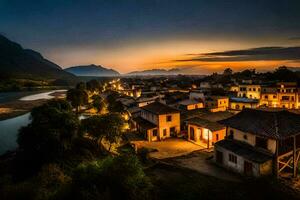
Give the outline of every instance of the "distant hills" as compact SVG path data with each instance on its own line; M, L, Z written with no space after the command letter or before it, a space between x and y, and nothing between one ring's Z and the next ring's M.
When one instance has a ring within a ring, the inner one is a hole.
M2 35L0 35L0 79L22 79L41 80L46 81L50 80L53 81L57 80L70 81L74 81L77 79L74 75L62 70L62 68L56 64L46 59L39 53L33 50L29 49L25 49L20 45L8 39Z
M90 64L92 65L75 66L67 68L64 70L66 71L73 74L77 76L86 76L103 77L118 76L121 74L115 70L106 68L101 66L102 65L98 65Z
M154 69L139 71L134 71L127 74L125 75L132 76L148 76L153 75L151 76L156 75L173 75L184 74L181 69L176 68L174 68L169 70L163 69Z

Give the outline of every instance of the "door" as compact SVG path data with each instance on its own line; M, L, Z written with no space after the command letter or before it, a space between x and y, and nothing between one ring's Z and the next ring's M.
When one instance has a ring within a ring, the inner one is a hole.
M222 165L223 163L223 152L217 150L216 153L216 161L217 163Z
M251 162L245 161L244 162L244 174L247 176L252 176L253 174L253 167Z
M176 135L176 131L175 127L171 127L170 130L170 135L173 137L177 136Z

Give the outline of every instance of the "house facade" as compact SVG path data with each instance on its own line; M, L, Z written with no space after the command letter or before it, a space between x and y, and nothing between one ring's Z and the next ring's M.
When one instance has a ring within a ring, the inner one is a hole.
M237 97L240 97L254 99L260 99L261 86L260 85L250 84L240 84L242 85L235 86L230 90L237 92Z
M249 176L253 176L257 177L267 175L275 174L277 175L287 168L292 168L295 176L298 169L298 164L300 152L300 123L300 115L286 111L266 111L250 109L245 109L233 117L218 122L227 127L226 130L226 139L215 143L214 154L215 162L220 165L233 171Z
M238 97L233 97L229 99L231 100L230 101L229 106L230 110L235 111L240 111L244 109L245 108L257 108L259 105L259 100L257 99L253 99Z
M187 123L188 125L188 140L194 143L198 144L207 148L208 149L213 147L215 143L219 141L224 139L226 134L226 127L216 122L212 122L207 120L196 117L193 118L189 119Z
M176 109L168 106L159 102L155 102L142 107L141 106L140 116L134 119L136 122L138 131L143 134L148 141L155 141L162 140L169 137L177 135L180 131L180 112Z
M183 100L179 102L178 103L177 107L180 109L187 110L193 110L201 108L204 108L204 106L203 102L202 102L195 100L190 99L186 99L184 100Z
M228 109L229 105L229 98L224 96L210 96L205 98L205 107L209 109L211 112L215 112L226 111Z
M275 108L298 109L300 105L299 104L299 95L298 90L297 83L293 82L282 82L272 86L268 86L262 87L261 97L260 101L260 105L263 106L274 108Z

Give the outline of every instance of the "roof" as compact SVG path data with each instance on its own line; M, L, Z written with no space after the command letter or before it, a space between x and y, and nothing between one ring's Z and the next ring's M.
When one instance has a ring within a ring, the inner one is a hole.
M239 130L245 132L257 135L264 137L276 139L283 139L300 134L300 115L295 113L290 112L285 110L283 111L269 111L250 109L245 108L239 113L227 119L218 122L222 124Z
M190 105L202 103L202 102L191 99L187 99L183 100L179 102L178 103L178 104L183 105Z
M254 99L241 97L231 97L230 100L232 102L247 103L258 103L258 99Z
M158 115L164 114L175 113L179 113L179 110L176 109L159 102L154 102L145 106L141 107L141 109L145 110Z
M232 140L224 139L226 140L221 140L215 143L215 147L221 147L234 153L248 160L258 163L263 163L272 159L272 154L265 152L265 153L260 151L256 149L252 146L243 142Z
M137 117L137 118L132 119L138 124L140 124L138 125L145 128L146 129L150 129L155 128L158 126L152 123L147 120L146 120L141 117Z
M216 122L214 122L204 119L202 119L198 117L196 117L189 119L188 122L190 124L196 125L201 127L206 128L212 131L216 131L220 130L225 129L225 126L220 124Z
M220 99L228 99L228 97L226 96L209 96L204 98L206 99L204 100L209 101L214 101Z

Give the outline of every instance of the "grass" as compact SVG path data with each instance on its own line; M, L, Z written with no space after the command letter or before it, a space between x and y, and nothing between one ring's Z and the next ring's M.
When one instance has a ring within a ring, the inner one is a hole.
M244 180L240 183L223 180L200 174L192 170L160 164L146 170L146 172L151 179L155 187L154 191L155 199L165 199L182 200L203 199L207 200L212 199L220 199L224 200L228 199L232 200L239 199L247 200L272 199L272 200L279 199L297 199L297 196L292 192L281 185L280 183L273 179L266 179Z

